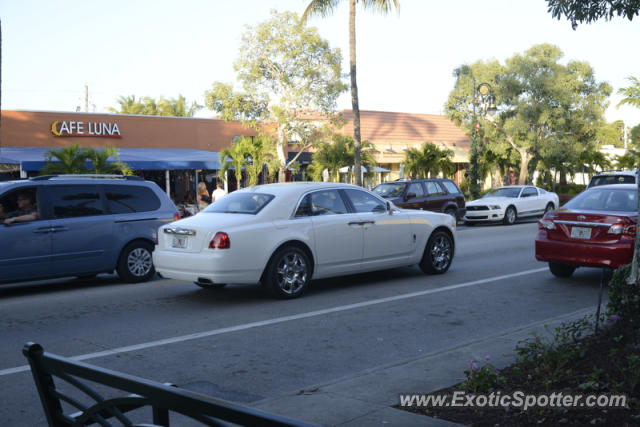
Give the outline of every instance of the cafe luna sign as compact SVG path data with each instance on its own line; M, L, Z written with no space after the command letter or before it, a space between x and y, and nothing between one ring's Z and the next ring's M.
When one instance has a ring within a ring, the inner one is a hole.
M54 121L51 126L51 131L55 137L96 137L117 138L121 138L120 130L117 123L72 121Z

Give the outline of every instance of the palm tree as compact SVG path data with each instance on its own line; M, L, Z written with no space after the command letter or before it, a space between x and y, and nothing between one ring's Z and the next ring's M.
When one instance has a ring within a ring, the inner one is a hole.
M56 173L69 174L80 174L89 172L86 166L88 158L88 154L86 150L81 148L76 144L58 149L48 150L45 154L45 165L42 171L45 174L52 174Z
M353 138L347 135L341 134L334 134L332 137L333 141L319 144L318 150L314 153L312 162L309 166L308 171L314 180L322 181L322 173L326 168L329 173L330 181L335 182L339 181L339 172L342 167L353 167L355 158L354 151L355 142ZM361 144L364 149L361 153L362 157L362 163L368 167L374 167L375 161L368 149L374 146L370 143L366 141Z
M250 150L245 139L241 138L239 140L234 142L231 146L220 151L220 157L222 160L222 164L219 172L223 180L225 179L226 173L230 168L234 168L236 177L237 189L241 188L242 169L248 165L247 159Z
M240 143L244 145L244 150L248 156L247 164L245 165L245 169L249 177L249 185L252 186L258 184L259 176L261 172L263 172L264 165L271 163L267 160L276 158L275 145L272 138L262 134L261 136L253 137L242 136Z
M114 147L108 147L104 149L85 148L88 159L92 162L95 174L107 174L120 173L124 175L131 175L132 171L129 165L124 162L116 160L119 155L118 150ZM115 160L108 162L110 157Z
M626 79L632 83L631 86L624 88L620 88L617 93L625 96L617 105L618 108L622 105L628 104L635 107L640 108L640 79L631 76Z
M350 63L351 93L352 107L354 118L353 124L355 145L354 146L354 169L356 185L362 186L361 173L361 148L360 115L358 95L356 75L356 34L355 29L356 7L357 0L349 0L349 41ZM304 22L311 16L317 15L324 17L332 14L342 0L311 0L302 16L301 20ZM386 14L394 8L399 11L399 0L360 0L360 2L365 9L372 9Z
M170 98L169 99L161 98L158 104L159 115L181 117L193 117L198 110L203 107L194 102L188 107L185 97L179 93L178 99Z
M117 101L120 106L120 110L115 109L114 107L107 107L107 111L108 110L114 113L125 114L145 114L145 107L142 102L142 99L138 100L135 95L125 97L123 96L118 97Z
M405 172L410 176L414 178L425 178L429 173L434 176L442 172L447 176L455 172L455 166L451 159L453 155L453 151L445 148L441 149L432 143L424 143L420 149L412 148L407 151L405 155Z

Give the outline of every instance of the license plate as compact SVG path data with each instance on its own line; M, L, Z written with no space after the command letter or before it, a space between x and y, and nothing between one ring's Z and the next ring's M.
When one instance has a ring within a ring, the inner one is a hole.
M175 248L186 248L187 246L187 237L185 236L173 236L172 247Z
M591 237L591 228L579 227L572 227L571 232L571 236L572 238L581 239L590 239Z

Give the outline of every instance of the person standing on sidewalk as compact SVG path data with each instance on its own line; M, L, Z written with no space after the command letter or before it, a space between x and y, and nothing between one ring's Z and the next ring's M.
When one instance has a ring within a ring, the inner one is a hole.
M227 194L225 190L222 188L222 184L221 183L217 183L217 188L213 192L211 197L212 201L212 203L214 203L222 198Z

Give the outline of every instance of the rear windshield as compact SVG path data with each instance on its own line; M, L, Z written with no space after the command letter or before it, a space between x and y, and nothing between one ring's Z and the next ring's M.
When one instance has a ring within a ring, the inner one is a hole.
M630 212L637 211L638 207L637 202L637 191L635 190L604 188L595 188L581 193L565 204L564 208L576 210L590 210L609 211Z
M373 192L374 192L381 196L385 198L397 197L401 197L404 193L406 187L405 183L385 183L381 184L374 188Z
M268 204L275 196L267 194L246 192L234 192L216 201L201 212L210 213L228 213L251 214L256 214Z
M614 184L633 184L636 182L634 176L630 175L607 175L605 176L594 176L589 183L589 187L593 187L598 186Z

